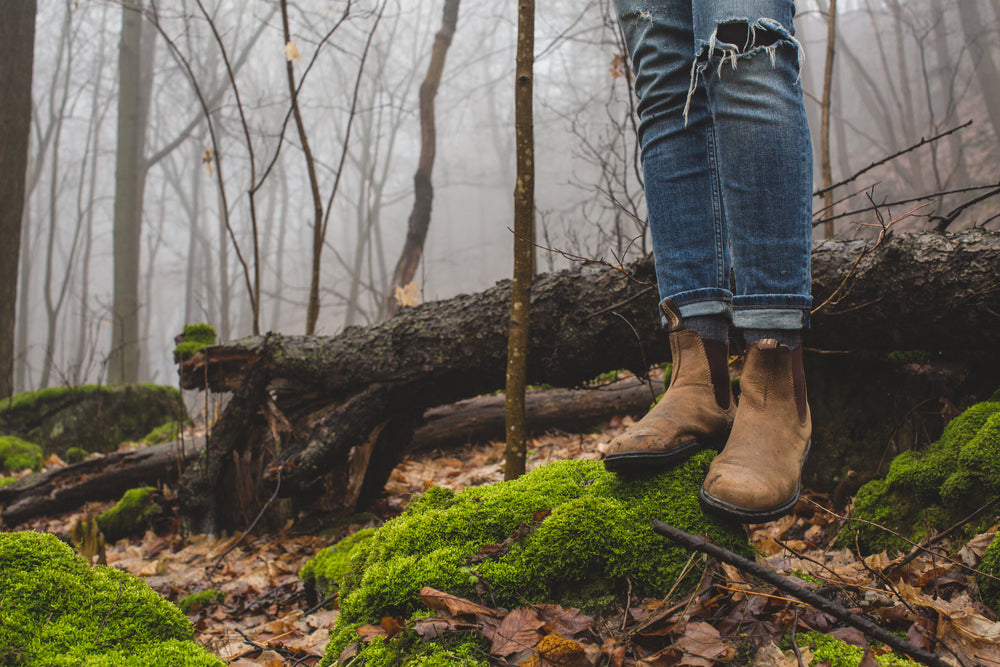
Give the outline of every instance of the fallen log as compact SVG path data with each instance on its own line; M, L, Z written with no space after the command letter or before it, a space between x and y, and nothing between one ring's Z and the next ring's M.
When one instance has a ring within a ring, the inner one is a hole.
M632 377L604 385L581 389L541 389L529 390L526 395L526 422L529 433L537 434L554 429L577 432L618 415L633 415L645 413L657 395L663 391L662 376L654 375L651 382ZM504 395L498 394L459 401L449 405L432 408L424 413L421 424L414 431L409 450L416 451L433 448L445 448L504 439L505 427Z
M89 501L117 500L128 490L136 487L161 483L173 484L179 479L182 471L196 459L205 446L205 438L195 438L180 442L173 442L127 451L121 451L89 459L26 478L12 485L0 489L0 516L5 526L11 527L36 516L49 515L74 509Z
M403 452L426 409L492 391L504 385L509 282L502 282L487 291L405 309L386 323L364 329L352 327L333 337L266 335L207 348L179 367L182 387L234 392L231 401L216 426L204 466L186 474L180 500L199 531L245 527L277 482L276 470L282 469L280 494L304 503L320 500L330 514L344 514L375 496ZM814 301L824 305L814 316L806 345L824 349L987 349L1000 343L1000 234L983 229L953 234L922 233L888 236L876 250L865 253L865 241L831 241L818 244L813 253ZM625 368L641 376L650 365L667 360L669 350L657 314L652 261L648 258L620 268L591 263L536 278L532 290L532 332L529 350L529 382L573 388L606 371Z

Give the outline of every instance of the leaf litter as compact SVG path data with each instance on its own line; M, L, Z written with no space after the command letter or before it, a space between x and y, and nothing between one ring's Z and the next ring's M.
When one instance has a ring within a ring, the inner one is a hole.
M427 642L450 632L478 630L489 642L493 662L522 667L704 667L722 663L770 667L808 666L814 657L811 647L788 640L801 632L820 631L866 650L862 665L872 665L885 648L870 645L864 634L726 564L710 563L696 592L682 600L642 599L629 595L611 612L596 616L554 605L530 605L507 611L425 587L420 598L437 615L419 620L409 627ZM339 616L337 609L309 608L298 570L321 549L379 520L346 525L334 535L321 537L305 534L291 522L275 535L183 536L173 527L106 546L107 564L143 578L152 588L174 602L193 593L215 589L224 594L223 600L194 607L189 615L200 641L231 666L317 665ZM881 553L860 560L850 550L831 547L844 524L827 495L806 492L792 514L772 522L748 527L759 562L907 637L915 645L936 652L950 665L1000 665L1000 625L992 611L981 605L969 591L967 567L975 567L996 532L996 527L962 545L941 541L935 555L920 555L903 564L901 555ZM417 452L405 458L392 473L372 513L385 520L398 514L414 496L435 485L457 490L503 480L503 442L446 451ZM631 418L614 418L599 432L581 435L558 432L529 440L529 469L558 459L597 459L602 446L631 423ZM37 519L18 528L49 532L67 538L74 524L111 506L91 502L79 513ZM363 640L394 636L405 629L404 619L385 618L381 623L357 629ZM209 581L206 576L231 548ZM941 556L958 552L955 561Z

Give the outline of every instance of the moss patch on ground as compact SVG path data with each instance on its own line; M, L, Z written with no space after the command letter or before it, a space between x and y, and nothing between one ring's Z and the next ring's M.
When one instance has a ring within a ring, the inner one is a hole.
M979 507L986 498L1000 493L1000 402L984 402L972 406L949 423L940 439L921 452L907 451L900 454L892 461L886 478L872 481L860 488L855 499L854 516L877 525L855 521L841 534L840 545L851 547L855 544L855 535L862 551L868 553L886 550L909 550L910 544L878 527L883 525L917 543L925 536L927 526L940 530L952 525ZM968 530L975 531L979 526L973 523Z
M46 455L54 453L65 459L67 450L75 446L91 452L112 452L121 442L138 440L156 428L187 414L178 388L146 384L110 386L88 385L76 387L56 387L30 392L24 392L0 402L0 433L15 435L40 445Z
M28 442L16 436L5 435L0 437L0 472L18 472L25 469L38 470L43 460L42 448L34 443Z
M214 589L210 589L185 596L178 600L177 606L184 614L188 614L210 605L223 602L225 599L225 593Z
M688 591L702 575L698 566L681 576L691 555L651 531L652 519L659 519L739 552L749 553L747 538L738 526L725 524L704 515L698 505L697 494L713 454L705 451L663 474L633 480L607 472L599 461L561 461L545 465L516 480L455 492L440 488L429 489L400 516L354 544L327 552L322 559L302 569L306 577L340 580L341 632L361 623L377 623L386 615L406 618L422 609L416 594L424 585L475 600L477 584L486 585L495 603L509 608L531 603L553 603L593 610L611 606L631 589L636 595L665 597L674 586L678 595ZM332 640L325 665L340 654ZM345 557L350 562L346 572L342 570Z
M160 514L162 510L160 506L153 501L153 495L157 490L153 487L142 487L127 491L116 505L97 517L96 521L107 542L110 543L144 530L152 518Z
M858 667L866 652L860 647L849 644L841 640L819 632L798 633L797 642L800 646L811 646L813 653L813 658L809 665L813 666L824 664L830 667ZM919 667L920 664L894 653L875 656L877 663L883 667Z
M92 568L69 547L50 535L28 532L0 533L0 640L0 665L41 666L145 667L149 665L168 665L180 667L216 667L224 664L193 640L194 632L186 617L175 607L135 577L127 573L101 566Z

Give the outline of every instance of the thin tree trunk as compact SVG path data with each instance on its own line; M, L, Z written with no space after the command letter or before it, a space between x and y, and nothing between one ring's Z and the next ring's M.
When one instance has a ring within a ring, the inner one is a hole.
M421 150L417 168L414 178L415 200L408 223L408 232L388 290L387 299L387 317L392 317L400 308L395 292L412 282L422 256L423 247L430 224L433 197L432 174L436 150L435 99L444 68L446 56L456 29L460 0L445 0L441 27L436 35L426 76L420 88Z
M1000 73L989 49L985 48L986 43L995 46L994 35L984 35L980 33L986 27L982 20L976 0L958 0L957 4L961 21L962 29L972 60L991 124L996 138L1000 141Z
M523 0L519 3L515 93L515 110L517 175L514 193L514 267L511 299L506 381L505 420L506 424L505 479L513 479L525 473L526 444L525 401L530 314L530 294L534 263L533 231L534 227L534 156L533 121L534 0Z
M25 200L32 100L31 96L36 6L35 0L20 0L0 4L0 90L4 91L5 101L0 106L0 238L3 242L0 246L0 399L10 396L14 390L14 350L15 316L17 305L17 286L21 231Z
M821 168L824 192L824 215L829 218L834 215L834 194L831 188L833 182L832 175L830 140L830 124L836 40L837 6L837 0L829 0L827 15L828 30L827 35L827 44L821 110ZM831 218L824 223L824 237L828 239L835 235L834 222Z
M142 170L145 139L145 113L143 95L142 0L122 6L122 33L119 57L119 106L113 241L114 251L114 281L112 316L112 344L109 362L109 381L113 383L133 383L138 380L139 362L139 267L143 188L144 182Z

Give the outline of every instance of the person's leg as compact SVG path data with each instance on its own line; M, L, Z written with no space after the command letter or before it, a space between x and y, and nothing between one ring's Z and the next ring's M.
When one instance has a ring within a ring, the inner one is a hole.
M799 77L801 47L794 39L792 0L694 0L695 62L691 85L692 97L703 87L706 91L716 139L717 168L731 246L735 286L732 302L734 325L742 330L749 346L741 381L741 400L732 431L723 452L714 460L699 498L707 509L748 522L768 520L792 510L798 497L801 468L809 446L811 425L805 390L800 341L801 330L807 327L811 302L810 289L812 154Z
M720 185L713 166L716 159L711 118L704 88L688 96L694 41L691 0L616 0L616 8L633 67L648 212L663 320L670 325L673 368L670 386L662 399L644 419L610 444L604 458L607 468L620 471L668 465L706 446L721 447L728 435L735 411L729 387L727 349L731 312L730 259Z

